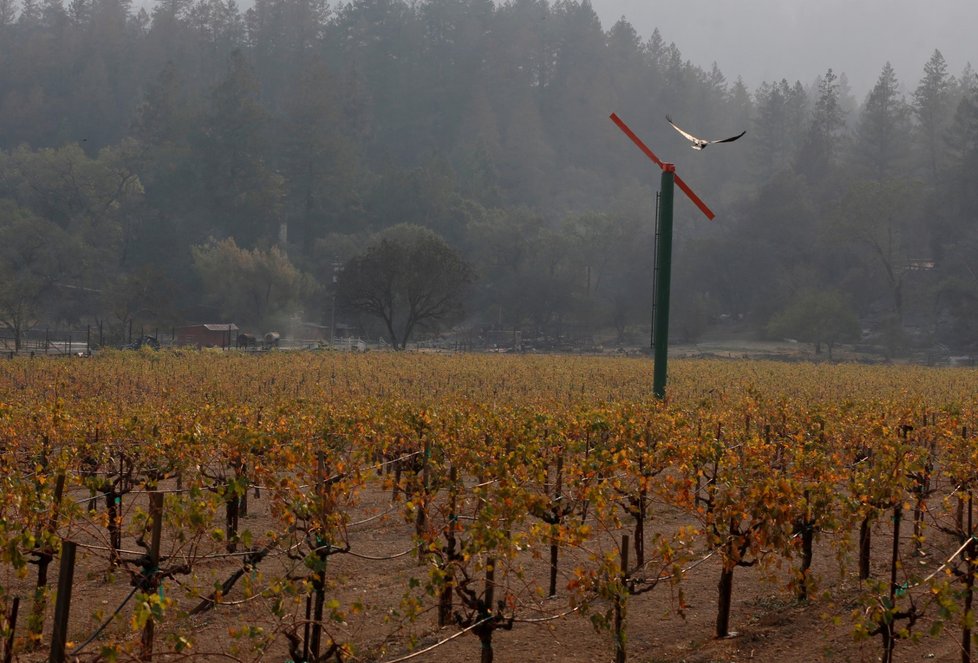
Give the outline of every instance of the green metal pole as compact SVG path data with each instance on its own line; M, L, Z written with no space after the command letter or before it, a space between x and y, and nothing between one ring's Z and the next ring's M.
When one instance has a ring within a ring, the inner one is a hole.
M655 312L653 327L654 361L653 394L658 399L664 399L667 376L667 363L672 246L673 224L673 212L675 165L665 162L661 178L659 221L659 234L657 243L656 266L657 270Z

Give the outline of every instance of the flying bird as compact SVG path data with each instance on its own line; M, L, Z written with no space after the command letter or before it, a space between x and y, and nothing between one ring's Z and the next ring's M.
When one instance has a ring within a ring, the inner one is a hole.
M718 143L726 143L735 141L746 134L746 130L735 136L719 140L707 140L699 138L689 133L677 126L668 114L665 118L675 130L692 143L692 149L699 150L705 149L708 145Z

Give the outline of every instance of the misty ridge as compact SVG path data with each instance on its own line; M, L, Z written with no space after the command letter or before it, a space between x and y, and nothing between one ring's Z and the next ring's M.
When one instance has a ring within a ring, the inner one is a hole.
M709 223L684 199L676 203L671 322L673 339L689 342L721 336L797 340L829 353L841 343L890 358L914 353L971 354L978 344L978 224L978 77L970 66L953 72L938 49L913 72L883 66L869 94L856 98L840 65L807 82L785 76L750 88L732 72L695 65L657 30L643 35L625 19L604 27L587 1L361 0L340 6L310 0L259 0L245 10L222 0L165 0L145 9L120 0L0 0L0 321L5 348L20 349L32 329L99 327L104 344L127 343L134 330L166 330L196 322L231 323L256 338L269 331L378 339L395 348L440 338L470 347L566 348L648 346L653 277L654 204L659 173L608 120L615 111L719 213ZM699 153L665 121L667 113L684 129L704 137L746 136Z

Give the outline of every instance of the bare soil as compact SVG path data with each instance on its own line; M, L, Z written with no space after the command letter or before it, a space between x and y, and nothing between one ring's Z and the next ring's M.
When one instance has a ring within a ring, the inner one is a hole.
M628 601L627 648L629 661L706 663L718 661L832 661L873 662L881 659L880 638L855 640L850 619L856 587L854 558L837 561L834 547L825 539L816 542L815 572L821 581L814 600L799 604L787 588L789 568L738 568L735 573L731 624L737 635L722 639L713 638L720 561L712 556L687 573L682 585L686 606L682 617L677 613L678 601L667 586ZM335 555L329 559L330 597L338 599L347 616L343 623L330 623L326 629L337 639L353 643L355 661L392 661L448 640L411 660L459 663L478 660L481 645L470 632L449 640L458 627L437 628L433 610L408 623L395 616L411 577L423 579L426 571L412 554L400 554L412 549L412 524L405 521L400 503L392 505L390 491L377 479L365 490L352 522L367 521L350 527L351 550L359 555ZM294 617L278 625L262 595L246 600L242 581L224 598L227 603L196 617L175 618L179 610L190 610L211 587L239 569L241 558L224 558L198 565L196 582L185 576L164 583L165 594L176 603L157 632L157 652L173 651L172 639L182 634L192 641L195 660L288 661L286 638L278 634L263 651L249 651L247 638L233 638L230 631L244 624L261 624L268 636L302 618L302 597L295 598ZM551 661L574 662L613 661L612 634L596 631L586 617L573 613L546 621L517 621L511 631L497 631L493 641L496 662ZM97 547L80 549L71 605L69 652L85 641L124 601L131 589L124 572L111 571L94 529L78 526L71 536ZM960 661L959 631L951 627L938 636L897 643L896 661ZM537 620L569 611L568 592L561 588L556 598L546 600L529 590L515 612L519 620ZM97 640L81 651L79 660L94 660L104 638L139 640L129 623L134 605L130 600ZM258 543L275 524L269 517L267 498L250 500L248 516L242 519L241 528L250 530ZM251 579L255 588L296 568L284 555L266 558ZM24 598L17 636L25 631L34 570L22 579L6 573L2 584ZM874 575L885 575L890 542L887 519L880 519L874 542ZM547 552L528 550L524 559L530 582L545 586ZM48 606L44 648L34 652L18 651L16 661L47 661L54 599ZM682 515L665 509L649 523L648 533L682 524ZM565 581L575 562L572 552L561 561ZM127 502L127 513L146 498L136 496ZM125 549L139 550L131 535L122 542ZM52 588L56 583L57 559L52 566ZM362 612L348 610L355 602L364 605ZM175 656L156 655L155 660L178 660ZM164 540L164 552L173 549L173 542Z

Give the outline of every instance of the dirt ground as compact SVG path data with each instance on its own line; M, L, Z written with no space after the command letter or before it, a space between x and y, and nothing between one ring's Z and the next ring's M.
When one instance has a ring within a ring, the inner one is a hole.
M719 570L717 557L707 559L687 573L683 585L686 608L681 618L668 586L629 600L627 624L627 660L647 663L745 661L878 661L882 655L879 637L855 641L849 616L856 585L854 559L846 561L842 573L833 549L824 541L816 543L815 571L821 581L815 600L798 604L787 588L788 569L739 568L735 573L731 624L737 635L719 640L713 637ZM402 554L411 548L412 525L404 521L400 502L392 509L389 492L377 479L363 492L350 529L351 550L358 555L335 555L329 559L328 575L332 583L326 598L338 600L342 610L359 601L362 612L347 611L345 623L329 625L330 634L354 644L353 661L394 661L449 640L408 660L459 663L478 660L481 645L470 632L450 640L458 627L437 628L433 610L421 615L412 623L401 623L393 615L410 578L425 574L413 554ZM528 592L511 631L496 631L493 642L496 662L551 661L574 662L613 661L612 634L595 630L586 617L574 613L544 621L533 621L569 612L567 593L562 587L554 599L541 599ZM228 603L199 616L175 619L176 606L157 633L157 652L173 651L172 639L183 634L193 640L192 660L289 661L286 639L278 635L263 652L249 651L244 640L232 637L231 630L244 623L261 623L269 634L276 630L268 605L260 595L246 601L241 582L225 597ZM130 593L128 579L119 572L109 573L104 550L81 548L71 604L69 653L79 647ZM960 661L959 630L951 627L938 636L897 643L896 661ZM198 565L201 579L191 591L170 580L165 583L166 595L185 611L197 604L204 589L226 578L239 566L236 558ZM101 638L139 639L128 622L133 612L131 601L109 623L101 637L68 660L96 660ZM252 499L242 525L259 537L272 526L267 499ZM271 556L262 562L254 586L296 568L282 556ZM880 578L885 572L889 533L885 521L874 540L874 573ZM19 650L14 661L47 661L54 602L49 605L44 648L32 653ZM547 553L534 560L530 550L525 560L531 584L545 585ZM682 516L664 510L649 523L649 532L681 525ZM26 598L34 579L33 571L25 578L4 577L3 584ZM574 566L571 555L561 562L565 575ZM125 538L122 548L139 550L131 537ZM22 635L28 609L26 605L17 632ZM176 655L157 655L154 660L182 660ZM139 502L135 497L126 505L129 514ZM297 598L294 613L301 619L301 603ZM80 540L87 532L79 528L73 535ZM164 553L172 542L164 541ZM57 560L51 574L57 576Z

